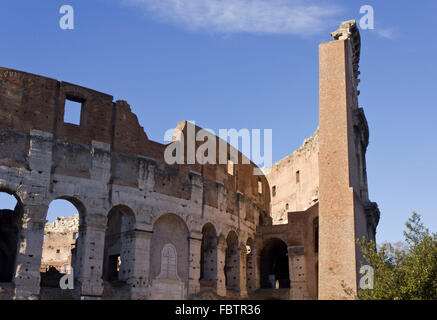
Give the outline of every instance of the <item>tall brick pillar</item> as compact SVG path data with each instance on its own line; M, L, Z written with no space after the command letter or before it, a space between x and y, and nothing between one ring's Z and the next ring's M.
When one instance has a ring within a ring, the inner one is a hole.
M319 50L319 137L320 141L319 160L319 289L319 299L343 299L347 298L342 287L342 281L349 288L356 291L357 285L356 234L354 196L355 153L352 115L353 109L357 107L357 96L359 48L359 33L354 21L349 21L341 25L340 29L331 35L337 40L321 44Z

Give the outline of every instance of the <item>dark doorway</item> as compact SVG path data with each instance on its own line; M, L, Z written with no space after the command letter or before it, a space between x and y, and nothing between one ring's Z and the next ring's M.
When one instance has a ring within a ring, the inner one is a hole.
M0 210L0 282L12 282L15 269L15 265L17 250L19 230L21 226L22 206L20 202L13 195L4 192L0 192L0 203L4 208Z
M261 253L261 263L260 267L261 275L261 288L290 288L289 272L288 255L287 245L283 241L279 239L272 239L268 241Z

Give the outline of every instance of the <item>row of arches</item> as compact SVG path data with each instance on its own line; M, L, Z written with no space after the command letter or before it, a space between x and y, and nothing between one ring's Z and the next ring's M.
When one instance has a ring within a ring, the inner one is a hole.
M287 245L282 240L275 238L268 240L262 249L258 260L255 253L254 241L249 237L244 247L240 247L238 237L236 231L230 231L226 239L225 264L224 262L225 285L227 290L239 290L241 283L240 263L245 264L246 274L246 284L248 292L252 292L259 288L290 288L289 266ZM203 227L202 232L201 267L200 280L210 286L217 280L217 253L218 239L216 231L213 225L209 223ZM258 268L260 274L259 283L256 274Z
M200 253L200 285L218 287L218 282L223 281L226 289L238 291L247 285L247 290L252 291L258 288L284 288L289 286L287 247L280 239L273 239L266 244L257 258L255 252L254 242L250 237L244 246L242 246L235 231L230 231L225 240L219 243L220 238L213 224L208 223L203 226ZM164 278L188 283L190 269L190 252L189 231L184 221L176 214L165 214L155 221L150 241L149 272L150 279ZM111 209L107 216L107 224L104 236L104 245L102 267L102 279L109 282L118 281L125 282L134 276L136 271L136 251L139 246L136 237L136 224L134 212L126 206L120 205ZM0 282L13 282L16 259L23 207L19 198L12 193L0 192L0 207L6 207L0 211ZM76 198L62 197L50 204L47 216L48 223L54 223L58 217L78 215L78 230L71 230L70 240L71 244L70 258L66 263L75 267L81 253L81 241L83 241L86 209ZM242 275L242 264L245 268L245 279L241 279ZM48 241L52 235L45 234L44 242ZM53 248L55 255L61 253L58 248ZM65 272L55 264L59 273ZM220 255L219 250L224 250L224 257ZM220 273L224 275L224 279L220 279ZM44 273L50 270L40 270Z

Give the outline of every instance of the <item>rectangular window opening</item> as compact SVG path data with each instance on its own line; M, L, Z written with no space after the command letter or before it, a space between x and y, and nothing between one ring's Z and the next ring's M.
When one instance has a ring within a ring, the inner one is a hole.
M262 180L258 180L258 193L261 194L263 193L263 185L261 181Z
M300 181L300 171L296 171L296 183L299 183Z
M276 195L276 186L273 186L272 191L272 196L275 197Z
M228 174L233 176L234 174L234 163L230 160L228 160L227 165L227 170Z
M64 116L64 123L68 123L76 125L80 125L81 123L81 117L83 102L73 98L67 97L65 101Z

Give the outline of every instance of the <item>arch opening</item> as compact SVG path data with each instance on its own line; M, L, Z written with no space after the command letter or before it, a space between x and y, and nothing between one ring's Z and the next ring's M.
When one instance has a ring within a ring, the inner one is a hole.
M71 268L74 267L79 239L79 231L80 219L82 219L85 211L83 205L76 199L65 197L61 197L52 201L49 205L47 213L46 222L44 229L44 239L42 249L41 265L40 269L41 275L40 287L50 287L59 288L59 281L62 276L71 272Z
M13 193L5 191L0 191L0 217L0 282L8 283L13 281L13 277L15 272L15 268L18 244L19 233L22 223L23 207L21 202L17 196Z
M261 275L261 288L290 288L288 253L287 245L281 239L271 239L264 247L261 253L260 269Z
M203 227L202 232L201 256L200 267L201 265L200 276L201 286L211 286L216 285L217 281L217 249L218 239L215 227L209 223Z

